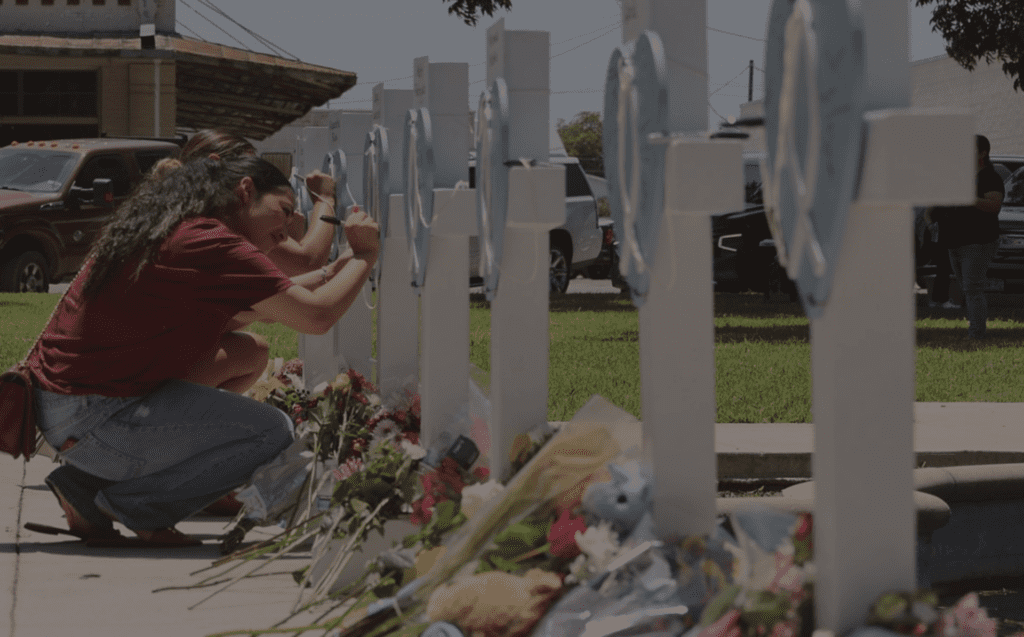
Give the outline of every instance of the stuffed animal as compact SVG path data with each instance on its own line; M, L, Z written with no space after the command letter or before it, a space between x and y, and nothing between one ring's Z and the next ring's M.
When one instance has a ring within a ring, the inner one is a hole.
M638 467L631 470L611 463L608 467L612 478L611 482L596 483L587 488L582 500L583 507L586 512L603 521L610 522L622 541L637 526L650 507L650 482L640 474Z
M532 569L521 576L495 571L457 578L451 583L440 587L431 594L426 611L431 621L447 621L455 623L471 637L524 637L544 615L553 599L557 596L562 587L561 578L556 574L538 569Z

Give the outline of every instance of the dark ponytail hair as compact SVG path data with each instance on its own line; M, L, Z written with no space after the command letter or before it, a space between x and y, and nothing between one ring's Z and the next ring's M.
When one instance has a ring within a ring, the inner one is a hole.
M165 176L146 180L120 207L105 227L90 253L91 268L83 285L83 295L89 299L125 268L135 265L131 280L136 280L143 269L153 261L163 243L185 219L200 217L216 218L231 226L240 204L234 189L244 177L253 181L258 197L279 188L290 188L290 182L273 164L253 156L242 156L226 160L198 159L170 170Z

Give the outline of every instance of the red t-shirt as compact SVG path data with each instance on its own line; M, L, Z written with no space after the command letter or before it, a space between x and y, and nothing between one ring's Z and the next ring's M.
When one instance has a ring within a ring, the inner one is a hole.
M252 244L215 219L195 218L184 221L165 241L153 262L143 270L135 283L129 279L134 267L128 266L100 290L93 299L84 299L80 293L85 274L78 277L42 334L40 344L28 361L41 389L62 394L98 394L108 396L135 396L147 393L166 380L183 377L202 356L214 349L232 316L292 286L290 279Z

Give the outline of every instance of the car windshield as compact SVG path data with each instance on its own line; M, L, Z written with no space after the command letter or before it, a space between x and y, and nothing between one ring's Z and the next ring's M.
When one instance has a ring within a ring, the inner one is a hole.
M1004 205L1015 206L1024 206L1024 166L1015 172L1006 180L1005 185L1006 194L1004 200Z
M71 175L78 158L77 154L67 153L43 152L25 148L8 148L0 149L0 189L8 189L31 192L51 193L60 191Z

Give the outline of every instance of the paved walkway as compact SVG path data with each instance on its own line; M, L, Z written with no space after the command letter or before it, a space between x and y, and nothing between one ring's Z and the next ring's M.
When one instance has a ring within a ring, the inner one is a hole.
M28 463L0 458L0 510L3 516L3 538L0 547L0 572L4 581L0 610L0 630L13 637L90 636L199 637L224 630L267 628L286 617L299 592L289 572L306 566L307 554L293 554L266 567L267 575L243 581L193 610L189 609L214 589L153 591L165 587L178 587L196 583L200 577L190 575L217 560L217 536L225 530L224 519L198 518L184 522L178 527L207 541L204 546L190 549L90 549L68 536L48 536L23 529L28 521L66 528L61 511L42 480L55 466L47 458L39 457ZM916 405L915 447L929 466L986 462L1024 462L1024 404L970 403L923 403ZM814 438L811 424L719 424L716 431L721 470L748 470L742 477L796 476L789 469L808 467ZM253 530L248 539L270 536L277 528ZM308 615L288 623L296 626L314 616Z

